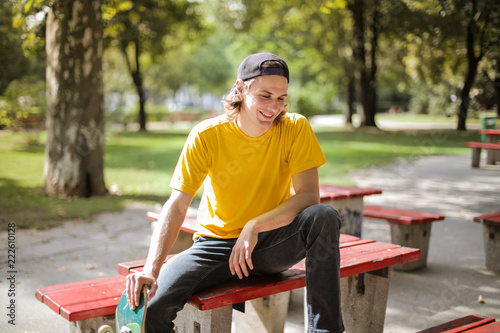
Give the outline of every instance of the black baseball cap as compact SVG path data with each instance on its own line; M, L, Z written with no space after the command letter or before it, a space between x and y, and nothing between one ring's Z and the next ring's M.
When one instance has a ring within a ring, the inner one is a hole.
M289 70L287 65L285 61L281 58L273 54L269 53L257 53L248 56L243 60L238 69L237 75L239 80L240 79L244 81L263 75L277 75L284 76L289 83ZM283 68L262 68L262 64L267 61L277 61L283 65Z

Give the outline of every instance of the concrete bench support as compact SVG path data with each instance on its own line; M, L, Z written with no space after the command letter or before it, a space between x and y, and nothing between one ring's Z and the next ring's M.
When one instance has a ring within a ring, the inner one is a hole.
M355 333L362 333L366 332L377 333L383 333L389 286L390 272L390 268L385 268L373 272L360 274L347 277L341 279L341 303L345 328L346 332Z
M176 333L224 333L231 332L232 311L233 310L231 305L205 311L201 311L189 304L186 304L183 310L179 312L177 317L174 321Z
M233 311L233 328L235 333L259 332L266 333L282 333L284 329L290 298L291 292L288 291L245 302L245 312Z
M497 273L500 273L500 261L499 257L500 251L500 224L483 224L483 234L485 250L485 255L486 267L491 270Z
M418 260L395 266L394 269L398 271L409 271L420 268L426 267L428 254L432 223L427 223L423 224L416 224L412 225L398 224L391 224L391 240L393 243L408 247L417 248L421 250L421 258Z

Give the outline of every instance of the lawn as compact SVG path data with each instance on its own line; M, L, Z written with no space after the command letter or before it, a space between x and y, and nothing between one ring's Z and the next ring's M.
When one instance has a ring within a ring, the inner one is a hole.
M40 134L40 145L27 145L25 137L18 133L0 132L0 157L2 165L0 172L0 225L3 229L8 222L16 222L17 228L46 228L54 226L66 219L75 218L90 220L96 213L121 210L127 203L138 201L152 204L163 203L170 193L169 181L188 131L171 129L144 133L130 132L106 132L105 175L106 184L112 194L104 197L64 199L52 198L42 194L45 133ZM419 131L366 131L338 128L318 128L314 129L329 163L319 169L321 181L338 184L350 184L349 172L372 166L383 165L402 159L409 163L423 156L446 154L470 154L469 149L463 148L463 141L480 139L476 131L461 133L451 130Z

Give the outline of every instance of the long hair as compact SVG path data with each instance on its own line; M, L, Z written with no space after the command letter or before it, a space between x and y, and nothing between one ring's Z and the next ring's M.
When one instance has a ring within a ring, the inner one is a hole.
M223 97L222 101L226 115L229 120L234 120L240 112L242 103L242 99L240 95L237 90L236 85L234 85L228 95ZM262 64L262 68L279 68L284 69L281 63L277 61L267 61ZM286 99L286 103L283 110L281 112L275 119L274 122L279 122L288 111L290 107L288 99ZM249 89L249 88L254 81L254 79L250 79L242 82L244 83L243 89L245 90Z

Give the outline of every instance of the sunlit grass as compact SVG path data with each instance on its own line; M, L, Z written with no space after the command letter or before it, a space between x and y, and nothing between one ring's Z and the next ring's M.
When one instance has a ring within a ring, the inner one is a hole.
M144 133L130 132L106 132L105 168L104 172L106 184L113 194L103 197L64 199L53 198L42 194L43 176L45 134L40 135L40 145L27 145L24 138L18 133L0 132L0 158L1 162L0 177L0 225L15 221L19 228L24 227L44 228L56 225L64 219L73 218L91 219L93 215L100 212L121 210L128 202L139 201L153 204L165 202L171 192L168 185L189 130L171 129ZM480 139L476 131L458 132L453 130L425 131L367 131L337 128L317 128L315 132L328 161L319 171L321 181L338 184L350 184L349 172L369 167L387 164L399 159L405 159L410 162L423 156L445 154L467 154L471 152L462 146L464 141Z

